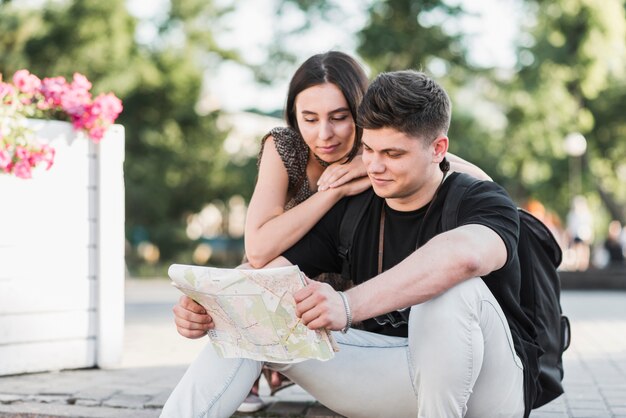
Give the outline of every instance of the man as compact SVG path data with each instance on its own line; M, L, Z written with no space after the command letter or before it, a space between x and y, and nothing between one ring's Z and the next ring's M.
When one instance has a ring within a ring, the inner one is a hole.
M529 413L534 387L527 370L534 370L536 359L532 344L533 327L519 306L520 271L516 250L520 222L515 205L498 185L482 181L465 192L458 212L458 228L442 232L441 213L446 194L457 173L448 176L445 158L449 141L447 135L451 113L449 97L441 87L424 74L412 70L381 74L373 81L358 110L358 124L363 127L363 160L373 187L373 196L352 242L352 275L356 286L344 293L334 291L329 285L312 281L295 295L299 317L310 328L348 331L334 334L341 350L329 362L309 361L291 365L269 364L303 387L325 405L347 417L521 417ZM181 381L164 407L163 416L229 416L244 398L263 364L249 359L220 359L209 344ZM297 264L309 277L325 271L341 272L342 261L338 254L339 226L350 198L339 202L307 236L267 266ZM177 328L183 336L198 338L213 326L206 311L186 297L175 309ZM362 330L345 330L354 322L362 322Z

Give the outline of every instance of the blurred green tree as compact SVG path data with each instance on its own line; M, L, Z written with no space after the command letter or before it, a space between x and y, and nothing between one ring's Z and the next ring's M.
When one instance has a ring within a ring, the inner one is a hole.
M204 204L216 199L227 200L233 193L250 197L254 181L255 161L234 162L223 150L222 144L227 132L217 126L219 112L199 109L204 70L225 59L237 59L236 55L217 46L209 28L228 10L218 8L213 2L201 0L172 0L165 17L158 27L157 38L148 44L139 44L135 38L137 20L127 12L124 0L75 0L67 2L48 2L40 9L30 9L7 2L0 3L0 50L4 51L0 65L0 73L10 76L18 69L25 68L42 77L61 75L70 78L73 72L83 73L93 82L95 92L112 91L123 100L124 110L118 121L126 129L126 158L125 162L127 239L134 245L145 238L158 246L162 260L180 259L179 253L189 249L192 243L185 235L186 215L199 211Z
M506 111L508 123L504 138L507 154L500 167L503 177L509 179L510 188L523 188L525 192L552 204L563 216L567 211L572 192L568 187L568 157L564 145L566 134L579 131L586 137L588 148L582 159L583 194L597 194L614 219L625 220L626 190L622 186L626 180L626 143L623 139L626 122L619 114L626 105L626 22L623 0L608 0L601 2L585 0L561 0L553 2L526 0L532 25L525 29L518 57L518 70L512 80L501 86L501 102Z

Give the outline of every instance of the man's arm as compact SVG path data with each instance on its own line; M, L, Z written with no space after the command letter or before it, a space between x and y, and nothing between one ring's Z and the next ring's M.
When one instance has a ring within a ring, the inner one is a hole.
M444 292L455 285L469 278L486 275L504 266L507 260L507 250L503 239L494 231L488 227L476 224L468 224L437 235L399 264L362 284L351 289L346 292L354 321L361 321L388 312L424 302ZM324 328L335 330L342 329L346 324L347 318L342 299L331 287L321 283L312 283L295 294L298 312L305 324L311 329Z
M486 226L470 224L437 235L399 264L357 287L347 292L351 304L352 314L356 322L388 312L421 303L431 299L467 279L486 275L503 267L507 260L507 250L503 240L496 232Z

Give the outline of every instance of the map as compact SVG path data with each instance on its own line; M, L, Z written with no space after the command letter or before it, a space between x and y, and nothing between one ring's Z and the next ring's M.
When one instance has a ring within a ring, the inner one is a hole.
M304 286L303 275L296 266L254 270L242 269L231 269L175 264L170 266L168 274L173 281L173 285L203 306L213 319L215 326L208 334L218 354L226 358L248 358L261 361L280 363L294 363L309 359L328 360L334 357L334 353L337 349L330 333L325 330L315 331L308 329L295 314L295 301L292 294Z

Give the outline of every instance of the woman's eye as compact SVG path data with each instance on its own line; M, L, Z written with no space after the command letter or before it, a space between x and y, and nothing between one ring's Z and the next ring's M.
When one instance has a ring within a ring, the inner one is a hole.
M304 121L308 123L312 123L317 121L314 119L306 119L305 117Z
M336 116L332 118L332 120L339 121L345 120L348 117L344 115L345 116Z

